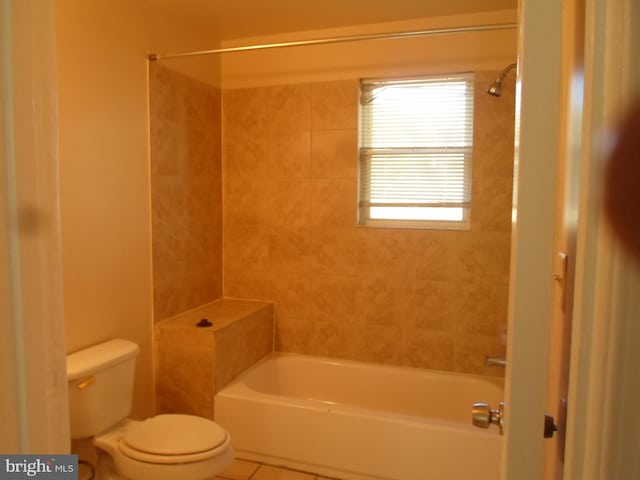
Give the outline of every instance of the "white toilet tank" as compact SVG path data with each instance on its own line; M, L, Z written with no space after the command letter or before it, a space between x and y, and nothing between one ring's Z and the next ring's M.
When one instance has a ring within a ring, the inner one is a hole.
M67 370L69 394L71 439L88 438L106 430L129 416L131 409L135 370L135 359L140 347L131 341L116 339L67 355Z

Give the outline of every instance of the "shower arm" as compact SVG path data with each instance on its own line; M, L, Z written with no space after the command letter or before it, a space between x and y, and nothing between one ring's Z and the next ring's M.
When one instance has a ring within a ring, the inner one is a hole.
M501 82L508 73L511 70L517 67L517 63L513 63L504 68L504 69L499 75L497 81Z

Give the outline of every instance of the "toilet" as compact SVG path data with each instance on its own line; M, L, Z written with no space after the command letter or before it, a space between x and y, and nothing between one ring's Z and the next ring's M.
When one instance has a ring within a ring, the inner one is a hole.
M233 452L228 432L211 420L191 415L173 414L163 414L140 421L127 419L131 409L136 358L139 349L136 344L126 340L116 339L67 355L67 372L69 388L70 422L71 438L75 440L91 438L98 451L97 480L211 480L229 466L233 459Z

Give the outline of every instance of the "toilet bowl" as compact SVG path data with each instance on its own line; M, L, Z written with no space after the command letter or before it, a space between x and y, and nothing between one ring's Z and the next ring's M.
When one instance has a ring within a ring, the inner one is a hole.
M210 480L230 465L233 459L233 452L228 433L214 422L203 418L186 415L160 415L141 421L125 420L116 427L94 438L94 444L99 450L99 461L98 470L101 480L136 480L140 479L167 480L183 479L200 480Z
M97 480L211 480L229 466L234 458L229 433L211 420L191 415L177 414L162 414L139 422L127 418L130 412L133 387L133 374L138 348L136 344L123 340L113 340L72 354L67 357L67 372L69 383L71 434L73 439L91 438L98 451Z

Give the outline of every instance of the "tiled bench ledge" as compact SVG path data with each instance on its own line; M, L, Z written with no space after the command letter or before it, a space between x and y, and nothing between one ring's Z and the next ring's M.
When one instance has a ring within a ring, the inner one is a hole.
M265 302L228 299L221 299L156 323L155 334L156 413L181 413L197 415L212 419L214 415L214 394L241 373L273 350L273 304ZM204 317L214 324L210 327L200 328L195 325Z

